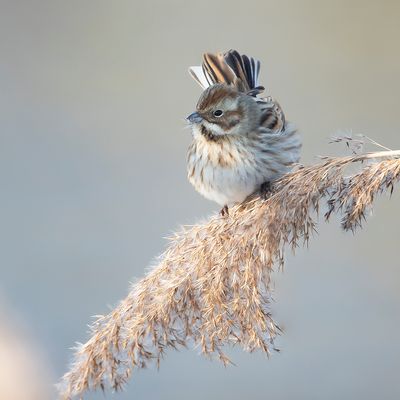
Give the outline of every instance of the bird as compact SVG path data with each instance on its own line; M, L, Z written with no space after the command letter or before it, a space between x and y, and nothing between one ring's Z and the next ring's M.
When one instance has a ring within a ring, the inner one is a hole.
M229 207L235 204L244 202L249 196L258 191L267 193L273 182L289 172L300 159L301 143L300 135L294 125L285 120L285 116L278 102L270 96L262 97L265 88L258 83L260 68L260 61L242 54L235 50L230 50L224 53L204 53L201 66L191 66L188 72L203 89L194 111L187 118L192 134L192 140L187 153L187 176L189 181L200 194L222 206L221 215L229 215Z

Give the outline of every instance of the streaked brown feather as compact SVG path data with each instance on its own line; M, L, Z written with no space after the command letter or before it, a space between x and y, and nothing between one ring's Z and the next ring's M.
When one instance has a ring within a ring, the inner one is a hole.
M257 102L261 108L263 112L260 121L260 126L266 129L270 130L274 132L279 132L285 129L285 116L278 102L270 96L266 97L268 98L258 99Z
M235 75L230 67L226 63L223 57L220 53L216 55L208 53L203 55L203 64L206 70L212 78L214 83L221 83L230 84L234 83L235 79Z
M238 90L245 93L258 89L256 93L252 93L249 95L256 95L264 89L260 87L257 88L257 82L260 66L260 62L252 58L245 55L241 55L235 50L231 50L223 54L221 53L215 54L207 53L203 55L203 62L202 66L207 80L211 80L211 84L221 83L234 86ZM195 78L198 82L200 81Z
M237 96L237 92L234 88L227 86L223 84L215 84L204 91L200 97L196 107L197 111L204 111L217 104L222 100L226 98L233 98Z
M244 91L249 91L256 88L257 82L260 66L260 62L251 57L245 55L241 55L235 50L230 50L224 54L224 58L226 62L235 73L238 78L240 79L244 86Z
M237 51L231 50L224 54L224 60L233 71L237 78L238 82L240 82L243 87L243 91L247 91L251 89L248 77L246 73L245 67L244 67L242 58Z

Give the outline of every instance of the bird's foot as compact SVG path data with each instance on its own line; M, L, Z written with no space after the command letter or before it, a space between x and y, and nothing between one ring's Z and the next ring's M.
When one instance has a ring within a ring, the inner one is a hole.
M220 211L220 215L223 217L225 217L229 215L229 210L227 205L225 205Z
M263 200L266 200L269 196L272 190L272 185L270 181L265 181L260 187L260 195Z

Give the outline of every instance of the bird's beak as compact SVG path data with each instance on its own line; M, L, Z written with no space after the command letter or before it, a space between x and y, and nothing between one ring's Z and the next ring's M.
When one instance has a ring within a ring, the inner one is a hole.
M197 112L193 112L193 113L189 115L186 119L191 123L200 123L203 119L203 117Z

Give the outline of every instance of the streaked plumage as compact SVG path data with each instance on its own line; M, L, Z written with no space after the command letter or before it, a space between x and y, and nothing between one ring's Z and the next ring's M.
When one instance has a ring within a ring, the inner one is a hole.
M224 54L204 54L202 67L192 67L188 70L204 90L198 102L195 113L191 114L188 119L192 126L193 141L189 147L187 162L188 179L199 192L207 198L224 206L243 201L264 183L275 180L290 170L291 166L299 160L301 144L299 136L293 125L286 122L284 115L278 103L271 97L257 97L265 89L258 85L260 62L232 50Z

